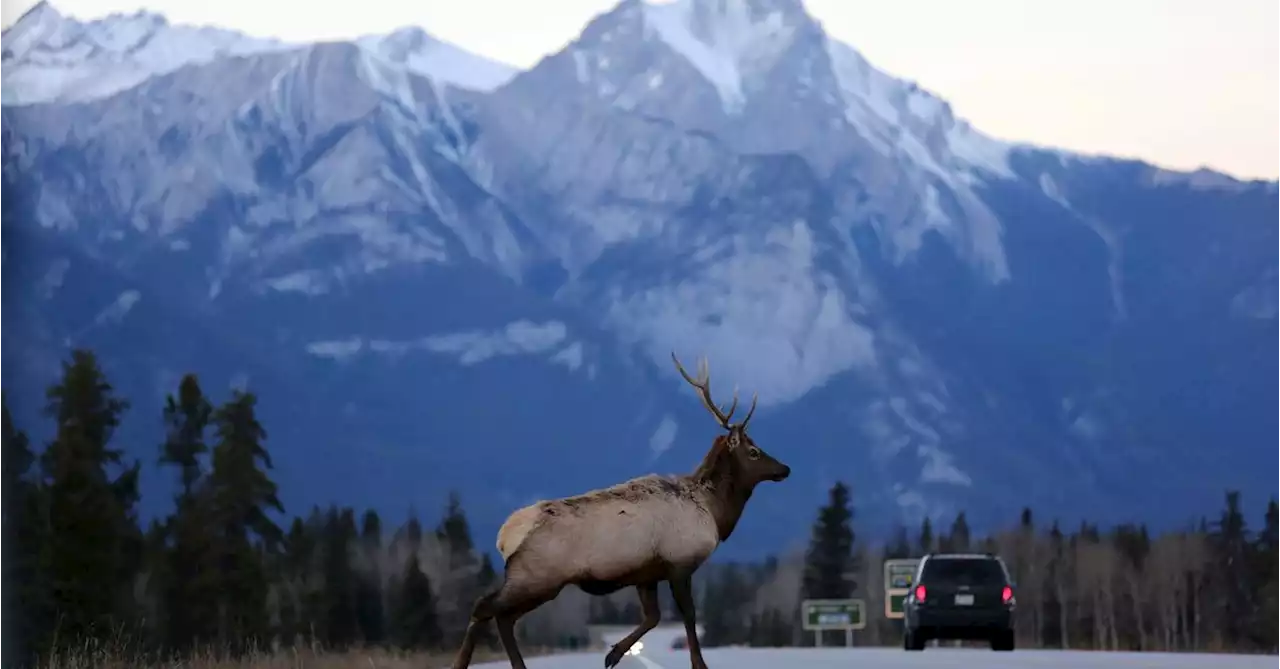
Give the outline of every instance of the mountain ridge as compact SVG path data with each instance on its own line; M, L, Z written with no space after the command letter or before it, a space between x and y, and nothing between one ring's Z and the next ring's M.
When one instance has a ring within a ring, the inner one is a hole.
M6 299L6 313L43 314L55 298L87 318L120 302L119 328L170 330L184 317L217 322L275 370L239 370L237 383L275 378L296 397L273 450L294 479L291 504L330 496L396 511L423 489L455 484L476 501L477 529L493 529L512 503L604 484L606 479L689 465L713 428L670 367L669 354L709 356L717 387L761 392L755 438L794 468L794 480L753 500L741 551L776 546L835 475L852 481L870 531L967 508L975 525L997 522L1014 505L1116 521L1121 508L1172 523L1216 500L1224 486L1267 491L1270 480L1213 457L1204 445L1229 441L1236 457L1269 457L1269 388L1252 370L1274 361L1275 309L1274 186L998 142L1002 170L975 169L952 148L958 122L945 106L922 118L909 113L918 88L894 79L884 100L895 112L868 116L878 97L850 116L829 39L808 15L785 14L796 35L743 84L743 107L726 111L721 91L647 23L645 3L628 1L590 22L579 39L488 93L445 86L349 42L193 63L105 98L71 104L5 105L4 173L7 241L31 224L78 250L33 252L27 274L57 288ZM108 327L79 335L73 323L35 322L23 337L51 360L67 341L99 345L127 387L143 393L166 387L164 369L204 369L191 350L144 356ZM129 298L82 280L44 281L82 264L134 277ZM699 30L724 37L738 20L705 3ZM4 374L10 387L33 388L50 380L28 370ZM349 471L365 472L346 490L322 493ZM154 293L177 314L141 310ZM140 446L155 440L141 423L128 435ZM1126 479L1137 470L1148 476L1139 488Z
M401 28L385 35L365 35L346 40L295 42L255 37L234 29L171 23L161 14L143 10L129 14L117 13L86 22L62 15L49 0L42 0L5 30L4 64L9 72L5 84L4 105L89 101L107 97L187 66L211 63L222 58L301 50L328 43L353 44L393 66L448 85L477 90L492 90L516 74L515 68L478 56L414 27Z
M421 26L407 25L384 32L334 40L309 40L285 42L275 38L259 37L232 27L216 25L173 24L162 14L144 9L129 13L117 12L85 22L62 15L52 0L40 0L2 32L6 35L42 13L51 15L54 20L86 25L118 22L124 19L137 19L170 27L230 34L249 42L278 43L282 49L297 49L328 43L353 43L364 48L376 46L381 42L423 41L446 47L497 66L502 73L489 75L490 85L480 86L474 90L491 91L518 75L533 69L543 61L562 52L550 52L528 69L523 69L462 48L433 36ZM1280 180L1241 177L1206 165L1195 168L1177 169L1157 165L1141 157L1084 151L1040 144L1032 140L995 139L998 143L1038 151L1060 154L1075 160L1130 162L1150 165L1173 179L1194 174L1205 186L1230 187L1252 183L1280 183ZM594 21L628 7L670 9L688 5L706 5L702 0L687 0L651 5L643 0L621 0L613 8L595 16L584 25L584 35ZM886 75L947 108L950 114L950 105L941 95L920 86L916 81L897 75ZM801 0L785 0L776 6L784 6L789 14L801 13L821 31L821 22L808 15ZM875 69L855 48L837 40L830 40L832 44L847 50L858 60ZM50 100L20 101L5 101L5 105L39 104ZM426 75L425 69L416 69L415 74ZM957 117L959 124L969 126L966 121ZM739 3L752 4L746 0L735 0Z

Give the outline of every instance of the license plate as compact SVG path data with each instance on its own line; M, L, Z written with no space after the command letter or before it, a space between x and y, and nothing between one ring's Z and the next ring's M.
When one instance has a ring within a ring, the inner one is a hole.
M974 602L974 594L957 594L954 601L956 606L971 606Z

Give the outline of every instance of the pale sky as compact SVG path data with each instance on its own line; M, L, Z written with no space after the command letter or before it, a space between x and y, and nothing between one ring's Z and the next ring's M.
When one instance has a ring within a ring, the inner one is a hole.
M1278 178L1280 171L1280 4L1277 0L806 0L805 5L833 36L857 48L880 69L914 81L952 103L954 110L983 131L997 137L1086 152L1139 158L1165 166L1189 170L1204 165L1242 177ZM339 39L417 24L435 36L496 60L525 68L569 42L591 18L617 4L612 0L362 0L350 6L338 1L302 0L53 0L59 11L84 19L143 7L166 14L172 22L221 25L253 34L295 40ZM6 27L36 0L0 0Z

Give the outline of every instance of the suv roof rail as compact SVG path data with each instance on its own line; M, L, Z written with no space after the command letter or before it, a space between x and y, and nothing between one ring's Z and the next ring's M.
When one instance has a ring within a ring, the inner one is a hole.
M997 559L1001 559L997 553L990 551L931 551L926 553L921 559L935 557L966 557L970 558L977 557L983 557Z

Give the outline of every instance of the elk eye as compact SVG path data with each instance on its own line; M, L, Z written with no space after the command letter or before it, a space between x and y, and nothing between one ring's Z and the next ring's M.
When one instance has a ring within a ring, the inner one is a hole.
M749 458L754 460L759 458L761 456L761 452L758 448L754 447L750 447L748 450L748 454Z

